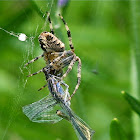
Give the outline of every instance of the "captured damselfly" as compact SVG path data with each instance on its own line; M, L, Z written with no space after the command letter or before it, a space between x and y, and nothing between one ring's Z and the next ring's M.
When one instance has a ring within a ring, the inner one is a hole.
M56 76L50 75L49 76L47 79L48 83L48 87L50 91L51 94L50 94L39 101L36 102L31 104L24 107L23 106L23 111L24 113L31 121L39 123L55 123L63 119L63 118L69 121L72 125L77 135L79 140L91 140L92 136L94 132L83 120L76 115L75 114L70 107L70 101L68 101L68 100L70 96L68 90L68 84L67 86L64 82L60 82L57 78L56 80ZM66 88L64 91L63 84Z
M70 121L74 128L79 139L80 140L91 140L92 136L94 133L94 131L80 118L74 113L70 107L70 106L71 105L67 104L67 100L65 101L66 100L62 98L61 93L62 95L64 94L65 96L65 93L61 92L57 89L61 89L62 88L60 84L59 85L58 87L58 82L54 77L52 74L48 80L48 86L51 93L55 99L59 103L62 108L62 112L61 110L57 110L57 115L69 121ZM67 92L66 94L69 95Z

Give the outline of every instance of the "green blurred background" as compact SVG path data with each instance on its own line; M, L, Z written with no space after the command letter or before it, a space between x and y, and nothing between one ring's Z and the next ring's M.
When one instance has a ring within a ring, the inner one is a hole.
M111 120L115 117L118 118L129 139L129 140L133 139L131 116L131 111L126 101L122 97L120 92L123 90L130 91L130 42L131 38L130 21L130 8L129 1L73 1L75 0L69 2L69 3L62 13L71 31L76 54L82 59L82 79L80 87L76 94L72 99L71 106L75 113L91 126L96 132L92 139L97 140L109 140L109 128ZM48 24L42 16L47 11L51 11L51 17L54 26L60 25L60 28L55 29L56 36L62 40L66 45L66 49L69 49L67 35L62 21L55 16L58 9L56 1L51 0L45 1L35 1L34 3L30 1L0 1L0 27L16 33L24 33L29 37L26 42L21 42L15 37L0 30L0 100L0 139L5 140L76 140L77 138L71 124L64 120L56 124L40 124L31 122L22 112L22 106L38 101L50 92L47 88L39 92L37 90L45 84L45 79L43 74L39 74L30 78L25 77L30 73L36 72L46 65L43 59L36 62L24 69L23 66L26 62L42 53L38 40L38 35L45 30L49 30ZM70 94L73 91L76 84L76 78L77 68L76 64L73 70L65 79L66 83L70 86Z

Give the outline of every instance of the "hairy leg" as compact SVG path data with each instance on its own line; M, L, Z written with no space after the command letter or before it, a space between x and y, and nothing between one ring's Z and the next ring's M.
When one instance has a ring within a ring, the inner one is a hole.
M43 57L44 57L44 54L43 54L39 56L34 58L35 59L30 60L29 62L24 65L24 67L25 67L30 64Z

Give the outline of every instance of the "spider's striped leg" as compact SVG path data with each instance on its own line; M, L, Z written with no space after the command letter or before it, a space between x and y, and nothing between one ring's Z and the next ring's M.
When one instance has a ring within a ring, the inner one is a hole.
M43 57L44 57L44 54L43 54L39 56L34 58L35 59L30 60L29 62L24 65L24 67L25 67L30 64Z
M42 72L43 72L43 69L40 70L34 73L27 76L28 77L30 77Z
M50 17L50 13L49 12L45 12L47 13L47 18L49 22L50 32L50 33L54 34L54 32L52 24Z
M34 73L27 76L28 77L30 77L42 72L47 73L49 73L49 71L51 67L49 66L47 66L42 69Z
M63 77L62 75L61 80L66 77L68 73L72 70L72 68L76 61L76 60L75 56L72 61L71 59L71 61L66 72L65 73L64 75L63 73Z
M66 57L57 63L60 67L61 65L61 69L62 69L67 66L69 66L69 65L74 58L74 55L73 55ZM62 76L61 75L61 77L62 77Z
M39 89L37 90L39 91L46 87L48 84L46 84Z
M54 56L54 57L58 57L61 56L61 57L70 56L74 54L71 50L67 50L69 51L58 52L54 52L50 54ZM60 58L60 59L61 59L62 58Z
M62 52L54 52L50 54L54 56L54 57L58 57L62 55L64 53Z
M53 60L49 65L52 66L57 62L64 58L65 57L70 56L68 55L73 55L73 52L71 51L66 51L62 52L56 52L56 53L58 56L58 57ZM55 53L54 53L54 54L55 54Z
M61 78L57 76L53 75L55 79L58 79L56 80L61 81ZM63 85L63 82L62 83Z
M72 51L74 52L74 47L72 41L71 33L67 24L62 16L62 15L59 14L60 17L64 24L67 31L67 33L69 41L69 45Z
M64 51L62 54L62 55L59 56L52 61L49 65L52 66L61 59L65 57L67 54L66 52L68 51Z
M81 80L81 64L82 66L81 61L79 57L76 57L76 61L78 61L78 66L77 79L77 84L73 92L68 101L71 100L72 97L76 92L79 87Z

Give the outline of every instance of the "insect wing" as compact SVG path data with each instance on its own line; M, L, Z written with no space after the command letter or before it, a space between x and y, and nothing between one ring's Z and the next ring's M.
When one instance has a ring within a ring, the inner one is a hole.
M69 121L70 121L73 126L76 133L79 139L80 140L91 140L92 138L93 133L94 135L94 131L80 118L75 114L74 113L71 109L70 106L70 104L68 104L64 97L66 97L63 95L66 95L67 98L69 96L68 89L67 92L63 90L62 86L60 84L56 79L52 78L48 81L48 85L50 90L52 94L53 95L54 95L56 100L58 100L60 105L62 108L62 110L57 110L56 114L61 117Z
M63 119L57 115L56 112L59 109L61 109L59 105L59 103L58 105L55 99L54 101L54 99L51 95L47 95L49 96L45 97L42 99L29 105L27 105L22 108L24 113L32 122L43 123L56 123L61 120Z
M71 121L72 126L73 126L77 136L79 139L80 140L91 140L93 135L95 131L92 130L85 122L72 111L70 107L69 107L65 104L61 104L61 105L63 109L62 111L58 110L60 111L57 111L57 115L69 121L70 123Z
M93 135L95 131L92 130L83 120L73 113L74 116L71 118L71 122L79 139L80 140L91 140Z

